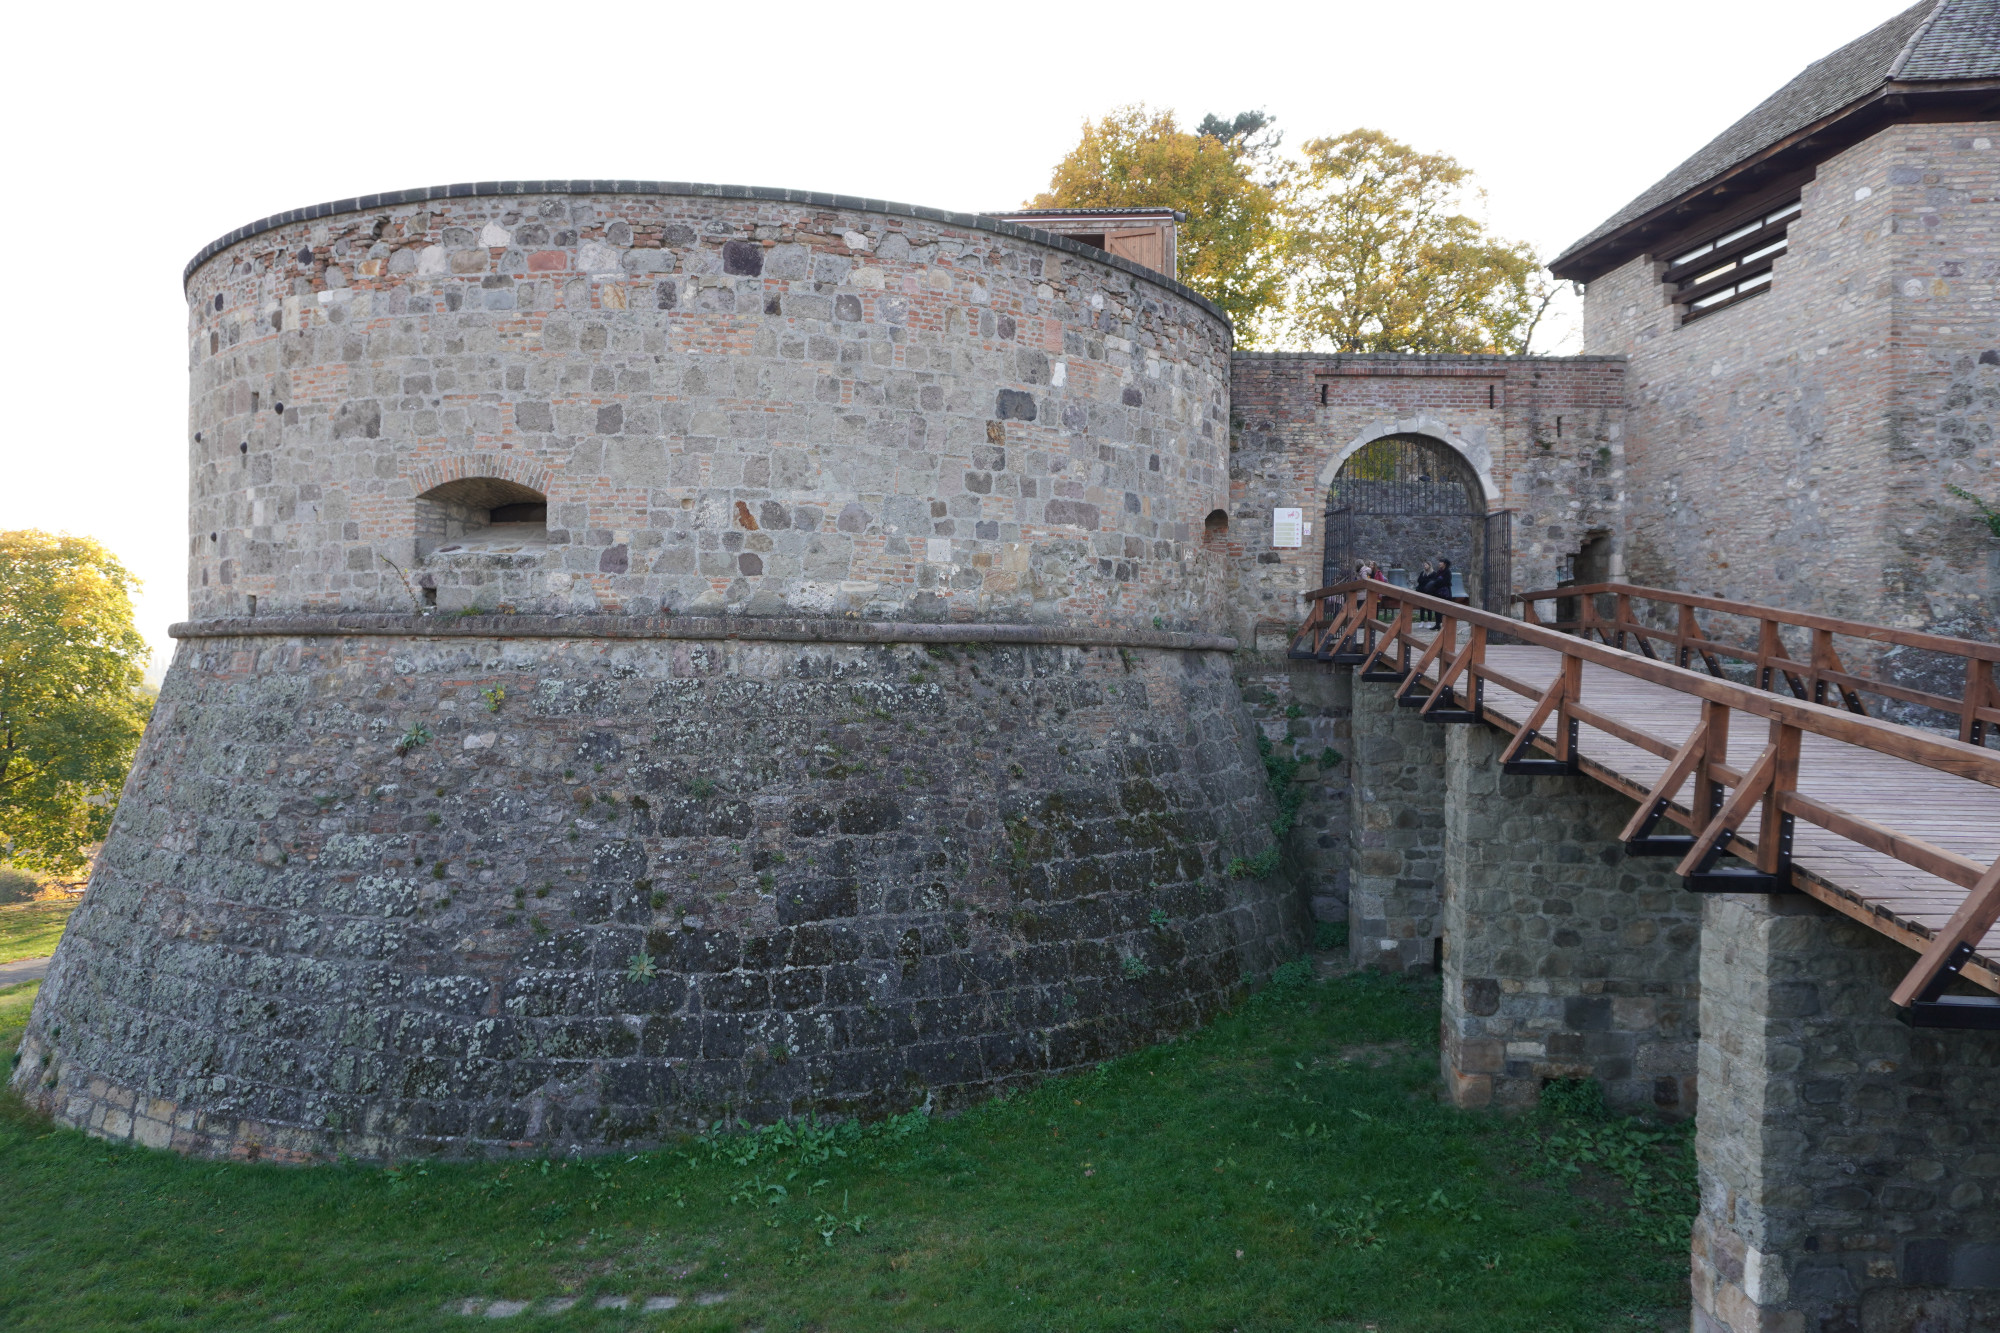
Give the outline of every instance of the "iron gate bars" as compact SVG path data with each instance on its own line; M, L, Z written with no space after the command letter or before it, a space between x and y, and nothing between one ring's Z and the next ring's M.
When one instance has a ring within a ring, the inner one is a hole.
M1329 488L1323 519L1323 579L1329 585L1353 578L1358 561L1371 560L1412 569L1427 559L1449 558L1468 584L1470 599L1487 610L1505 613L1511 596L1511 512L1487 513L1481 481L1469 463L1451 446L1421 435L1392 435L1372 441L1347 459Z

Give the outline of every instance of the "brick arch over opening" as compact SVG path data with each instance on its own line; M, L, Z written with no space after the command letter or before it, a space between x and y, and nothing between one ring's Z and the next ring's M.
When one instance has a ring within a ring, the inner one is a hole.
M1425 413L1407 418L1373 422L1330 459L1319 472L1317 483L1322 498L1347 460L1366 446L1381 438L1396 435L1421 435L1448 446L1466 460L1478 478L1486 508L1490 512L1500 508L1501 492L1492 475L1492 452L1487 447L1470 443L1454 433L1441 421Z
M478 478L491 478L513 482L526 487L547 497L557 470L533 459L512 454L476 453L426 461L411 468L406 474L413 495L422 496L447 483Z

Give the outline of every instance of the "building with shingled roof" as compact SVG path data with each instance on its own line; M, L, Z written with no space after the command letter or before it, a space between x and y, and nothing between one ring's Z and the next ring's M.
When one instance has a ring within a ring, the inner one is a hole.
M1982 638L2000 632L2000 543L1952 486L2000 501L2000 303L1995 200L2000 194L2000 0L1924 0L1813 64L1559 256L1552 272L1585 286L1585 352L1627 356L1623 529L1614 561L1631 580ZM1924 685L1930 666L1913 660L1902 667L1911 685Z

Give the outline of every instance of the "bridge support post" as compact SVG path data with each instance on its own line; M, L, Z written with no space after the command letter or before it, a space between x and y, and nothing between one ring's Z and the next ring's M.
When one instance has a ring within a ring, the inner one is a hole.
M1706 902L1701 971L1700 1107L1697 1131L1701 1208L1691 1239L1695 1333L1957 1330L1992 1327L2000 1317L2000 1033L1906 1028L1886 998L1911 961L1909 950L1804 896L1717 895Z
M1444 948L1442 1067L1453 1102L1461 1106L1532 1106L1549 1080L1595 1078L1613 1107L1678 1115L1693 1111L1701 905L1659 859L1629 859L1617 837L1634 804L1597 782L1578 778L1506 776L1497 763L1508 737L1483 726L1445 726L1447 796L1442 905Z
M1349 905L1350 953L1356 967L1392 971L1424 971L1434 966L1438 903L1437 881L1444 839L1443 733L1450 729L1421 721L1414 710L1395 706L1396 684L1362 680L1357 672L1353 679Z

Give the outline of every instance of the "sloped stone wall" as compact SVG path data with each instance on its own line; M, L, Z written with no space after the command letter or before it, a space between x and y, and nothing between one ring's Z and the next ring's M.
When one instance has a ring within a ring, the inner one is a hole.
M855 643L856 626L828 625L819 644L731 638L757 627L656 624L656 638L595 639L533 623L439 638L413 617L403 633L226 633L182 642L101 862L35 1006L14 1085L33 1105L99 1134L205 1154L366 1157L642 1144L720 1118L948 1107L1028 1079L1087 1064L1200 1023L1244 980L1299 951L1304 914L1286 886L1226 878L1227 863L1269 846L1269 800L1225 653L1178 648L982 643Z

